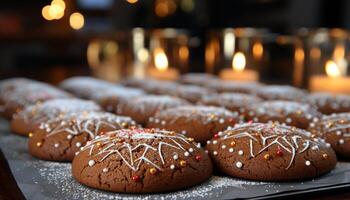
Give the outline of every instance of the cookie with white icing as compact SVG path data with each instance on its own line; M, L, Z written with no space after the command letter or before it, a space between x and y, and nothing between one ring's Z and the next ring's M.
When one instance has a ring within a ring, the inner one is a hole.
M120 107L121 102L125 101L129 101L131 99L141 96L145 95L145 93L143 90L135 88L123 87L114 87L110 89L109 90L97 92L93 95L92 96L92 100L93 100L99 104L103 109L109 112L115 113L119 113L118 110Z
M147 127L152 128L156 128L160 129L169 130L181 133L189 137L194 138L195 141L202 143L211 138L215 136L217 133L226 129L230 126L233 126L240 121L238 114L235 114L226 109L218 107L210 106L181 106L179 107L171 108L160 111L154 116L149 118L147 125Z
M240 93L255 94L258 89L262 86L260 83L253 82L233 81L213 80L208 80L205 85L205 87L215 90L220 93L228 93L226 92Z
M323 115L313 107L308 104L291 101L285 101L278 100L274 101L266 101L251 105L244 114L246 119L249 121L260 122L277 122L281 124L284 124L297 127L298 128L307 129L311 123L316 121Z
M180 85L175 82L170 81L152 80L141 86L141 88L147 92L147 93L161 95L172 95L176 92L176 88Z
M307 95L308 94L304 91L295 87L290 86L286 85L268 85L270 86L265 86L261 87L256 91L258 96L266 100L281 100L296 101L300 102L304 101L304 100Z
M319 138L313 138L310 132L293 127L271 124L253 123L237 125L237 126L229 130L222 132L218 137L208 141L206 147L217 169L229 176L251 180L268 181L287 181L313 178L331 171L335 167L337 160L334 152L330 145Z
M184 84L189 84L202 86L206 85L207 82L211 80L218 80L218 77L211 74L203 73L189 73L182 75L178 81Z
M71 95L63 91L48 84L32 80L19 78L15 78L13 79L9 79L5 80L0 83L0 114L9 119L11 119L12 115L20 111L26 107L52 99L71 98Z
M68 113L86 111L86 112L93 111L102 111L101 107L92 101L83 100L77 99L52 99L54 100L49 100L39 104L27 107L23 110L13 115L10 125L12 132L21 135L26 136L30 133L37 127L39 126L41 122L46 121L50 119L56 118L60 115L64 115Z
M72 173L74 178L81 183L90 187L105 190L122 193L154 193L179 190L196 185L210 178L212 171L212 165L209 157L200 146L191 139L179 134L167 131L159 131L151 129L124 129L107 133L99 137L97 137L82 148L72 162Z
M41 123L39 128L35 129L32 134L29 134L29 142L28 142L30 154L40 159L55 161L71 161L75 155L76 152L90 140L106 132L126 128L134 127L136 124L130 117L118 116L110 113L100 112L76 112L60 116Z
M320 112L324 114L340 113L345 112L350 112L350 95L340 94L336 94L324 93L321 92L317 93L312 93L307 97L306 101L310 104L317 107L319 111Z
M128 116L129 116L133 119L140 124L145 125L150 117L156 114L158 111L166 109L185 105L189 105L190 104L186 101L182 99L170 96L162 95L147 95L139 97L126 101L123 101L120 105L117 114Z
M210 105L214 106L223 107L234 112L239 114L247 112L247 110L249 107L262 101L262 99L254 95L239 93L223 93L219 94L214 94L206 96L205 96L201 99L200 104Z
M173 94L173 95L186 100L192 103L196 103L201 100L204 96L213 95L216 93L215 91L204 87L192 85L179 85L176 89L176 90Z
M92 77L86 76L75 76L77 77L72 77L64 80L60 83L59 87L73 94L78 97L86 99L91 99L96 92L101 92L117 86L112 83L108 82L104 80L98 79Z
M332 147L335 151L339 157L350 159L350 113L340 113L338 114L334 114L327 116L325 116L317 122L312 124L309 129L309 131L318 136L324 139L329 143L330 143Z

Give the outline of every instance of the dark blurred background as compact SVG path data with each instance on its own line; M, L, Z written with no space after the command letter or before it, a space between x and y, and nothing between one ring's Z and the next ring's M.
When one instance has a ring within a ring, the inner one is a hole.
M43 7L52 1L38 0L21 0L1 1L0 12L0 79L16 76L24 76L55 83L68 76L83 74L90 74L86 56L86 49L89 41L94 38L112 34L116 31L129 31L134 27L142 27L148 29L170 27L189 29L191 35L199 39L191 57L189 71L204 71L204 44L207 30L229 27L256 27L269 28L274 33L289 34L301 27L333 27L350 28L350 1L342 0L214 0L71 0L65 0L65 7L64 16L58 20L45 20L42 13ZM69 21L70 13L79 12L84 16L84 25L79 31L72 28Z

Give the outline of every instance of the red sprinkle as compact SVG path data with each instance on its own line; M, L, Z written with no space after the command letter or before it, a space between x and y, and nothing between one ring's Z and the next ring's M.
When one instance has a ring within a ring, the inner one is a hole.
M249 120L248 123L248 124L252 124L253 122L253 120Z
M218 134L214 134L214 138L219 138L219 135Z
M136 175L134 176L132 176L132 180L137 182L140 181L140 176Z
M276 151L276 155L281 156L283 156L283 152L279 149Z
M199 161L203 158L199 155L196 155L195 158L198 162Z

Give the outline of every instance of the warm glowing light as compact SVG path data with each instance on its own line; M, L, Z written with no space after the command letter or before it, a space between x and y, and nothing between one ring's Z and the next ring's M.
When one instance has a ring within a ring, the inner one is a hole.
M304 52L302 48L296 48L294 56L295 61L298 62L303 62L305 56Z
M231 29L226 29L224 32L224 47L223 51L224 49L224 54L226 58L230 58L234 52L235 48L235 36L232 31Z
M51 5L55 5L61 7L62 10L65 10L66 6L64 1L62 0L53 0L51 3Z
M138 0L126 0L128 3L133 4L138 2Z
M331 77L337 77L341 76L341 72L337 64L333 61L330 60L326 62L326 67L325 65L326 70L326 74Z
M148 50L144 48L142 48L138 50L137 55L138 59L142 62L144 63L148 61L149 55Z
M236 52L234 56L232 62L232 67L234 71L243 71L245 67L246 63L246 59L243 53L241 52Z
M64 11L63 7L60 6L55 4L53 4L49 7L48 14L49 14L51 18L55 19L59 19L63 17L64 15Z
M173 2L175 1L169 0L157 0L155 4L155 11L156 15L160 17L164 17L170 15L176 11L177 7L177 5Z
M261 42L256 42L258 43L254 43L253 48L252 47L253 54L255 58L260 59L262 57L263 53L263 46Z
M179 56L181 60L186 61L188 59L189 55L189 51L187 47L188 46L181 46L179 49Z
M314 60L315 58L315 60L320 58L321 54L321 53L320 49L316 47L312 47L310 51L310 55Z
M49 15L49 10L51 6L50 5L46 5L46 6L42 8L42 15L44 19L48 20L52 20L55 18L51 17L50 13Z
M81 13L77 12L76 12L72 14L71 13L69 21L70 25L72 28L77 30L82 28L84 25L84 17Z
M344 59L345 55L345 49L343 45L337 44L334 49L333 56L335 60Z
M159 48L157 48L156 50L155 48L154 54L154 58L155 66L158 70L163 71L165 71L168 67L168 60L166 55L163 49Z

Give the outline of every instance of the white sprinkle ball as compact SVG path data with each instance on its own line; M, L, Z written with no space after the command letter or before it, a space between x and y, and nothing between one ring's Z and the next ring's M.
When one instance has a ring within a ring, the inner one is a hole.
M243 163L239 161L237 162L236 163L236 167L238 168L242 168L243 167Z
M89 160L88 164L91 168L94 164L95 166L95 161L93 160Z

